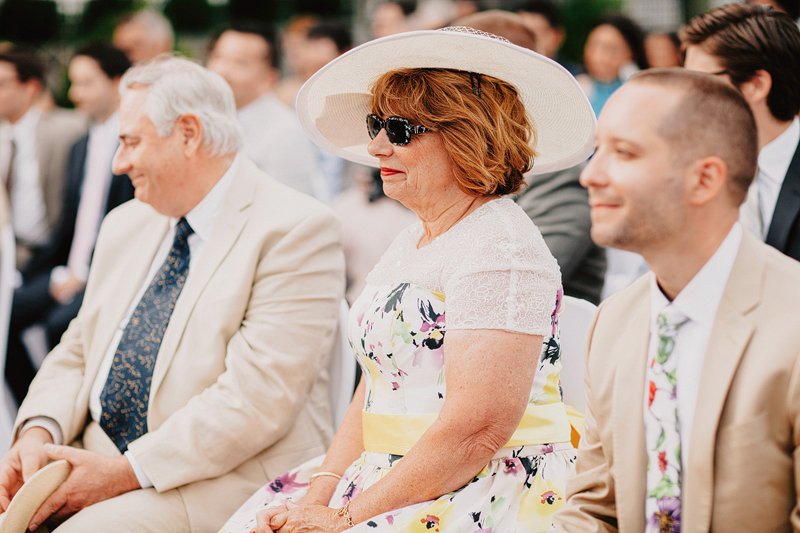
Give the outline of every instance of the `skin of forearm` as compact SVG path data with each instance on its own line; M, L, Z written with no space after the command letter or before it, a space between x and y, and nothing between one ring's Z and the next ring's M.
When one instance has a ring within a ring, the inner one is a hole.
M466 432L438 420L423 436L404 458L393 467L392 472L353 500L349 510L356 523L382 513L416 503L436 498L464 486L487 465L496 451L510 438L515 426L506 428L488 427L478 432Z
M535 362L542 347L542 337L494 330L464 332L457 330L449 333L448 345L445 350L445 381L447 385L446 399L437 419L402 459L394 465L390 473L354 499L349 508L355 523L387 511L439 497L463 486L473 478L510 439L525 411L536 366ZM520 369L509 374L508 368Z

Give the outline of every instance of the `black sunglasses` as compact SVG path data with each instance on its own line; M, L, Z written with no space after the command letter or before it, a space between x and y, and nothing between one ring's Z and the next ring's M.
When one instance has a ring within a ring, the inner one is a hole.
M390 142L395 145L406 145L410 143L413 136L419 134L432 131L420 125L412 125L407 118L394 116L383 119L374 114L367 114L366 121L369 135L371 139L375 139L382 129L386 130L387 136Z

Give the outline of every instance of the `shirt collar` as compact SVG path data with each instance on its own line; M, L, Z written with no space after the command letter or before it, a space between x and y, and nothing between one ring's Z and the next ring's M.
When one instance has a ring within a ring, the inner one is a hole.
M739 249L742 237L742 226L737 222L733 226L726 237L713 255L695 275L671 303L675 307L692 321L706 326L710 329L713 322ZM658 286L655 275L651 279L650 293L651 297L651 324L656 324L657 317L666 306L671 304Z
M11 130L13 138L18 141L24 137L29 137L34 135L42 113L40 109L33 105L15 124L11 124Z
M788 128L768 144L762 148L759 154L758 159L759 174L769 181L781 186L789 167L797 146L800 141L800 119L795 117Z
M98 134L104 136L112 133L116 139L119 127L119 117L118 112L115 112L103 122L93 122L90 128L89 136Z
M234 177L240 164L241 155L237 154L230 166L214 186L205 196L185 217L197 236L204 242L208 241L212 233L216 216L223 201L230 187ZM171 219L169 224L173 227L177 223L177 219Z

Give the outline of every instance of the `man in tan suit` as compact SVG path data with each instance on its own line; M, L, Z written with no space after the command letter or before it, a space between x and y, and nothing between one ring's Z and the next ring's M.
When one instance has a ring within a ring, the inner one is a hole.
M578 453L577 474L568 485L568 503L555 520L555 530L573 532L621 531L626 532L799 531L800 447L800 330L797 326L797 303L800 299L800 265L759 241L737 223L738 209L754 176L757 151L755 124L746 102L735 90L713 76L677 69L647 71L637 76L612 96L599 117L596 153L581 176L592 206L592 237L599 244L641 253L654 271L601 305L591 329L586 366L587 405L586 430Z
M39 525L49 516L57 522L77 512L56 531L212 532L266 480L324 451L331 434L326 367L343 291L343 262L338 225L327 207L272 180L237 152L242 144L232 94L222 78L186 60L170 58L132 68L121 80L120 145L114 160L114 173L130 175L137 198L108 214L101 227L81 310L34 380L16 421L17 441L0 465L0 503L4 508L20 483L50 459L64 458L73 465L69 479L41 506L31 525Z

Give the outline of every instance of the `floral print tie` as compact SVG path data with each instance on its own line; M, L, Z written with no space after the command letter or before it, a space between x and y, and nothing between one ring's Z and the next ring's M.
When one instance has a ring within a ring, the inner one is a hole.
M102 410L99 424L122 453L126 452L129 443L147 432L147 415L151 382L156 358L168 323L189 271L190 255L188 238L194 231L184 217L176 225L173 243L167 257L141 298L124 330L113 359L106 383L100 397Z
M657 340L655 352L650 355L647 366L648 399L645 414L646 445L648 454L646 509L646 532L651 533L679 533L681 529L681 445L677 395L677 357L672 357L677 329L687 322L688 318L675 308L668 306L657 316Z

